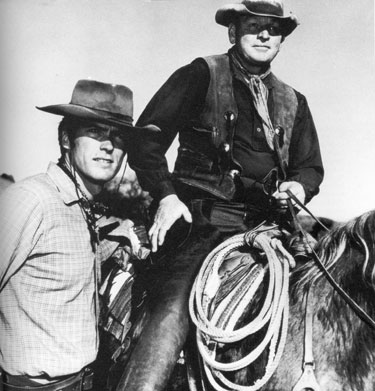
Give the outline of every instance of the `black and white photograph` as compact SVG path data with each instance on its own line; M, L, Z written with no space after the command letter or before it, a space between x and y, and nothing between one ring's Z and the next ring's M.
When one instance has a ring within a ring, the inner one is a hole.
M375 390L375 151L375 2L371 0L0 0L1 115L0 146L0 391L188 391L371 391Z

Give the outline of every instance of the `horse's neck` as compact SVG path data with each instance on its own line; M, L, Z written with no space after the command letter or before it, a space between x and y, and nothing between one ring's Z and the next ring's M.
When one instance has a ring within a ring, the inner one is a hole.
M361 383L366 376L372 371L375 352L375 332L357 316L351 308L346 303L339 294L335 292L326 279L322 278L314 290L313 306L315 314L314 321L314 331L321 339L327 342L320 345L320 349L330 350L328 357L335 362L338 372L345 374L345 377L349 378L352 384L357 386L352 389L363 389ZM364 292L364 283L358 275L357 284L353 285L349 279L346 284L341 286L358 304L373 316L375 312L372 297L370 297L369 292ZM324 356L323 352L320 356Z

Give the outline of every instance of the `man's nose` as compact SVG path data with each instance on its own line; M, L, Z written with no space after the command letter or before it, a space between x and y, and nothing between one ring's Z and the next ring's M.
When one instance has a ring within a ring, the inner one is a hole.
M265 40L270 38L270 35L267 29L268 28L264 28L263 30L259 32L258 37L261 39Z
M114 144L112 139L110 139L112 138L108 136L101 140L100 148L103 150L110 151L112 151L114 148Z

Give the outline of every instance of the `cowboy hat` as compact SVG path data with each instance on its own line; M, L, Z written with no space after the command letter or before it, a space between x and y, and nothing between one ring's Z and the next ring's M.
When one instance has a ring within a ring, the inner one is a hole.
M93 121L115 126L127 130L141 130L145 129L150 130L157 131L161 130L152 124L145 127L136 127L132 125L133 119L133 93L128 87L120 85L103 83L98 81L90 80L79 80L76 84L73 91L71 100L69 104L63 104L51 105L43 107L35 107L38 109L53 114L79 118L84 120Z
M296 28L299 23L296 16L291 13L287 16L284 16L283 0L242 0L241 3L229 4L220 7L216 13L215 19L217 23L227 27L234 19L236 15L263 16L275 18L279 20L283 31L283 35L287 36Z

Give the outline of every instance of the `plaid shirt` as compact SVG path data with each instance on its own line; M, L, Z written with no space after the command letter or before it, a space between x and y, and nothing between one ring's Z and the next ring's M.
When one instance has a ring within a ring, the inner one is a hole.
M35 377L46 374L51 377L61 376L77 372L96 358L98 343L98 337L95 304L95 255L91 245L87 224L79 204L75 186L65 173L56 165L51 163L46 174L41 174L21 181L7 188L0 198L0 366L9 374ZM108 258L114 248L114 243L107 246L100 244L97 253L98 263Z

